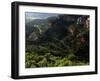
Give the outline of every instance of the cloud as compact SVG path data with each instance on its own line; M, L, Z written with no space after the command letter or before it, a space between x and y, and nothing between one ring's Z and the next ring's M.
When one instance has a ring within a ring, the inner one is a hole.
M38 19L45 19L52 16L58 16L58 14L48 13L44 13L32 12L25 12L25 18L29 20Z

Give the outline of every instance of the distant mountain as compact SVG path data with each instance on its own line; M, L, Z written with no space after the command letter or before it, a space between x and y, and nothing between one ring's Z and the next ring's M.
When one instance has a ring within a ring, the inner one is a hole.
M47 29L46 30L45 32L41 32L43 33L39 35L38 34L36 35L35 36L34 32L37 33L36 29L35 31L32 32L30 40L33 39L31 40L36 39L38 39L36 41L42 42L46 42L50 41L51 43L51 41L56 39L61 40L68 36L70 34L72 36L74 36L78 33L76 32L81 32L81 30L82 30L84 25L83 25L86 20L86 18L89 16L84 16L86 17L82 16L78 15L79 16L71 15L60 15L57 17L50 17L44 20L38 20L38 19L33 22L36 24L36 22L39 27L37 27L43 30ZM42 27L43 22L44 24ZM83 22L78 22L81 21ZM49 23L49 27L48 25ZM79 20L80 19L82 20ZM78 20L80 21L77 21ZM45 29L42 29L43 28ZM39 30L38 32L39 33Z
M28 37L34 30L35 26L39 26L39 27L43 25L47 25L48 21L43 19L44 20L40 19L37 19L33 20L27 23L26 23L25 27L26 25L26 37Z
M50 20L55 20L57 17L49 17L45 19L35 19L30 21L26 20L25 28L26 27L26 38L28 38L29 37L31 39L30 37L32 37L33 34L34 32L40 32L38 30L40 29L43 32L46 31L49 28L49 22ZM30 35L31 35L31 36ZM30 37L29 36L30 36ZM34 36L33 36L34 37ZM32 39L33 39L33 38Z

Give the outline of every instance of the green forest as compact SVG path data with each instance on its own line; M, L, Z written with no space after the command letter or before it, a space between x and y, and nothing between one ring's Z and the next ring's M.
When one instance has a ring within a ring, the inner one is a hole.
M89 21L89 16L87 15L76 15L59 14L57 15L59 16L49 17L45 19L37 19L32 21L25 24L26 30L26 42L25 59L25 67L27 68L31 68L48 67L54 67L71 66L76 66L89 65Z

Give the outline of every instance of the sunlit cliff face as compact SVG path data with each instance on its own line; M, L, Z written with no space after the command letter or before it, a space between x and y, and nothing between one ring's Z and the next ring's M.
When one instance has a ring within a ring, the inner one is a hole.
M68 27L68 30L73 36L75 31L76 30L73 24Z
M85 21L86 27L87 28L89 29L90 23L90 18L87 18L86 23Z

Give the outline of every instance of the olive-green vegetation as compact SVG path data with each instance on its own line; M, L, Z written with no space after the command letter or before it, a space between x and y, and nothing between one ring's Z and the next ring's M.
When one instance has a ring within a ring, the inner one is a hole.
M39 28L44 31L40 31L35 29L35 27L31 33L27 35L26 40L26 46L25 63L25 67L28 68L46 67L53 67L70 66L74 66L89 65L89 16L77 15L58 15L58 17L52 18L48 18L48 23L45 23L49 25L41 25L40 23ZM45 26L45 28L42 27Z

